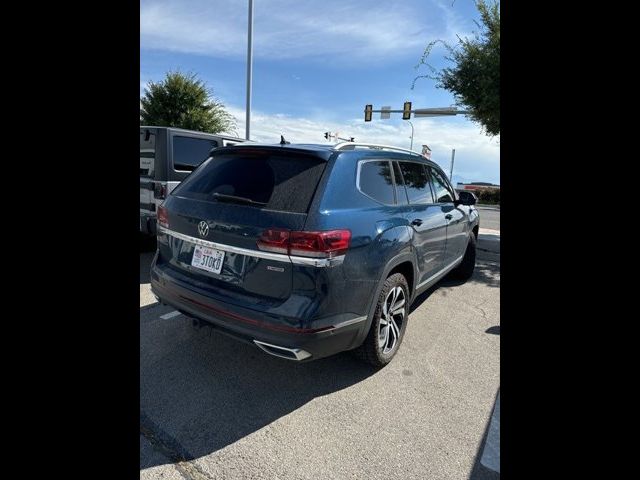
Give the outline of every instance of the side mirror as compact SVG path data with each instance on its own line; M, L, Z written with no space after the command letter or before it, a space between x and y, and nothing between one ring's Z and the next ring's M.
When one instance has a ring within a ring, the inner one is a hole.
M474 194L468 191L459 191L458 194L459 200L454 203L459 204L467 206L471 206L476 204L477 198Z

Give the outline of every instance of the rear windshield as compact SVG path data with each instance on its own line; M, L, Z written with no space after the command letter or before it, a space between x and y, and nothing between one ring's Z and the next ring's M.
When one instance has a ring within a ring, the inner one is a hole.
M308 156L275 154L268 152L238 152L238 153L217 155L208 160L174 190L173 195L200 200L235 203L273 210L300 213L306 213L326 164L323 160Z
M156 152L156 133L155 129L140 129L140 176L147 177L153 177Z

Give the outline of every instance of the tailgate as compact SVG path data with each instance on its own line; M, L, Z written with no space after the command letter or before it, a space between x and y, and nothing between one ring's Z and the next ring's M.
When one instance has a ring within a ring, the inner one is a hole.
M257 242L266 229L303 230L309 205L327 162L319 159L260 152L252 155L243 151L236 154L222 154L207 161L172 193L164 203L167 213L168 229L161 229L158 239L159 261L171 269L176 277L212 294L226 297L226 301L240 300L251 303L286 300L290 295L292 288L292 265L287 254L258 249ZM239 198L251 204L237 203Z
M141 213L155 213L156 209L155 205L153 180L155 172L156 152L156 139L157 133L156 129L150 128L140 128L140 162L139 166L140 176L140 207Z

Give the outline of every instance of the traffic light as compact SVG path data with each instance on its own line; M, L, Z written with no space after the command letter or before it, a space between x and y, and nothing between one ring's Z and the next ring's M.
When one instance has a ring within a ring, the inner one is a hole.
M327 139L328 140L330 136L330 132L325 132L324 135L325 139Z
M402 119L405 120L409 120L411 117L411 112L412 102L404 102L403 114Z
M354 137L350 137L350 142L354 142L355 141Z
M372 107L374 107L370 104L367 104L365 108L365 122L367 122L371 121L372 117Z

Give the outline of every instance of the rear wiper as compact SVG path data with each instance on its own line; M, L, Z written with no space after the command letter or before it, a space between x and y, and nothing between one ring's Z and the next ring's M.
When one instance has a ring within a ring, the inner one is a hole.
M264 202L260 202L253 200L249 198L237 196L218 193L214 193L212 196L218 200L233 202L245 204L265 206L268 203Z

